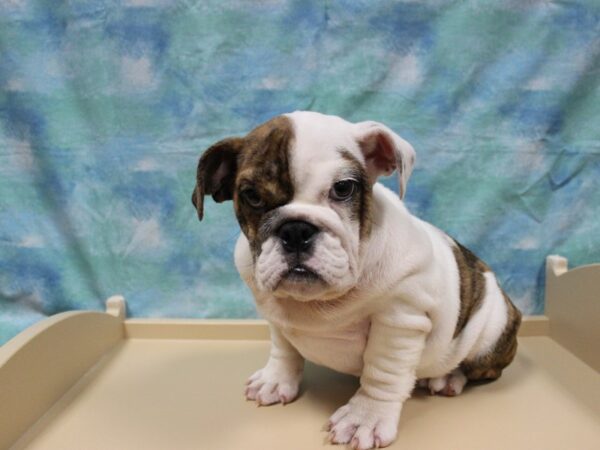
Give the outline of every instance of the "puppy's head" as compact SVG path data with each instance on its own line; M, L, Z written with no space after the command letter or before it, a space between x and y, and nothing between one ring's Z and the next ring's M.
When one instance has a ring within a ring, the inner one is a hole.
M204 152L198 164L196 185L191 199L202 221L204 195L211 194L216 202L233 200L238 222L250 245L253 259L253 275L257 289L300 301L336 299L353 287L359 278L361 244L369 238L372 225L372 187L378 176L398 171L400 197L404 195L415 158L413 147L381 123L373 122L350 123L338 117L309 112L297 112L277 117L259 126L244 137L228 138L216 143Z

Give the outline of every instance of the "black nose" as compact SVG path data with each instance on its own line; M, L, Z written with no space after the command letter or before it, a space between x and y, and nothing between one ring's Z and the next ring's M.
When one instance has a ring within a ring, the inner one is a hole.
M277 234L281 240L284 250L289 253L304 252L309 250L318 231L318 228L311 224L303 221L290 221L285 223L278 229Z

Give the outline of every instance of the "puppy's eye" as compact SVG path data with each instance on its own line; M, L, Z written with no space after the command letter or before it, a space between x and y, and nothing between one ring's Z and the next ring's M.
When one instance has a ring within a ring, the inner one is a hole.
M357 182L350 179L337 181L332 187L329 194L330 198L336 201L342 201L347 200L352 197L356 190L357 186Z
M247 188L242 190L240 195L246 203L250 206L256 208L261 208L264 204L264 202L255 188Z

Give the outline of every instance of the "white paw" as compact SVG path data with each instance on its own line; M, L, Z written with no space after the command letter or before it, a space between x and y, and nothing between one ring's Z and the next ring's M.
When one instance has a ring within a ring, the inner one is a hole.
M350 444L350 448L364 450L374 448L385 447L391 444L396 438L401 407L401 403L376 400L367 396L359 390L348 403L337 410L329 420L329 440L335 444Z
M245 396L247 400L253 400L262 406L270 405L278 403L286 404L294 400L298 395L302 374L302 365L270 361L267 365L253 374L246 383Z
M445 396L457 396L462 392L464 387L467 382L467 379L460 369L456 369L449 374L442 377L434 378L429 379L428 383L431 394L437 394Z

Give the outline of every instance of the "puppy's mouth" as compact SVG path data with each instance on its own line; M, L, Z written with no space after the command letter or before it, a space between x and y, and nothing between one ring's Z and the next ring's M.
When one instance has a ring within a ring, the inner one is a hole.
M289 269L281 278L280 282L284 281L295 284L298 283L309 283L313 282L322 281L321 277L317 273L305 266L301 264L297 264Z
M324 280L318 273L304 265L299 263L294 265L283 274L274 290L274 296L300 301L308 301L313 300L322 296L328 284Z

